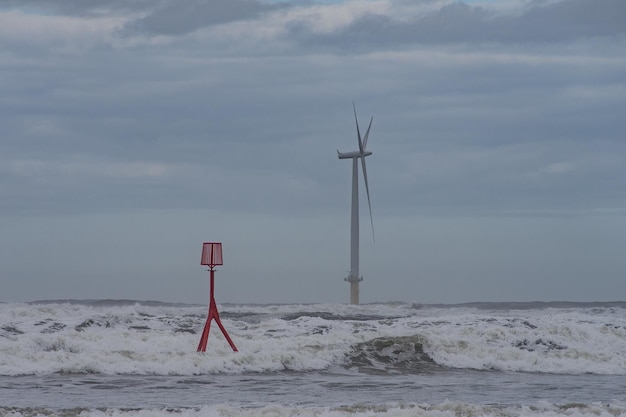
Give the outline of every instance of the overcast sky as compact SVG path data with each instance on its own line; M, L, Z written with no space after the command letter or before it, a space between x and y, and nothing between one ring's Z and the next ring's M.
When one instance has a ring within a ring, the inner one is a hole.
M504 0L500 1L398 0L349 1L169 0L0 0L0 302L57 299L115 298L200 303L208 301L208 273L199 265L202 241L223 241L224 264L216 275L216 301L238 303L349 302L349 248L351 160L338 160L336 152L358 149L353 109L355 103L362 133L373 115L367 164L376 242L373 238L361 180L361 302L409 301L419 303L542 300L597 301L626 300L626 0Z

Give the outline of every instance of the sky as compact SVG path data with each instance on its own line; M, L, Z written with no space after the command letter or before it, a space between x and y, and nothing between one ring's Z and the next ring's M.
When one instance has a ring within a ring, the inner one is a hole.
M363 132L373 115L366 162L375 236L374 242L362 177L360 181L361 302L460 303L478 301L626 301L626 2L622 0L508 0L496 1L408 0L267 1L257 0L0 0L0 302L66 299L127 299L198 303L208 302L208 272L200 264L202 241L223 242L224 262L216 274L217 303L349 303L350 236L351 160L338 160L336 150L347 152L358 149L353 103Z

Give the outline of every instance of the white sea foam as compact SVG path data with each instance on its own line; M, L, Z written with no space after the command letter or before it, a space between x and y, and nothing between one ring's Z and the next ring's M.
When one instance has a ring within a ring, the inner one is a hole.
M225 405L206 406L198 408L176 408L131 410L109 409L104 410L92 409L49 410L45 409L38 409L21 410L0 408L0 417L21 417L39 415L54 417L165 417L173 416L186 417L287 417L295 416L304 417L449 417L465 416L486 417L586 417L590 416L603 417L613 417L626 415L626 403L603 404L572 404L558 405L547 403L541 403L534 406L516 406L502 407L451 402L436 405L415 404L364 406L346 406L338 408L304 407L293 407L277 405L268 405L257 408L242 408Z
M0 304L0 375L76 373L183 375L254 372L323 370L335 366L353 366L355 357L394 372L403 372L409 356L425 353L439 365L447 367L575 374L586 373L626 375L626 309L619 307L540 308L519 310L437 307L421 307L408 304L340 305L220 305L220 313L224 324L240 352L232 352L216 325L212 326L207 352L201 355L195 351L206 316L206 307L111 302L94 303ZM420 341L422 352L386 348L391 343L401 344L406 340ZM381 344L371 342L382 338L389 342ZM420 370L418 364L408 371Z

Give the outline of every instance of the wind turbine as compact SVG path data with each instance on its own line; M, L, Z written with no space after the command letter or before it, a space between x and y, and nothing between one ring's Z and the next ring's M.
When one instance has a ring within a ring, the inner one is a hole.
M359 212L358 189L358 160L361 160L363 174L368 202L373 239L375 240L372 214L366 168L365 158L373 153L366 150L368 138L373 118L371 118L365 135L362 140L361 136L354 102L353 107L356 125L359 150L350 152L342 153L337 150L339 159L352 159L353 164L352 169L352 190L351 213L351 239L350 262L350 271L349 276L344 279L350 283L350 300L351 304L359 304L359 283L364 279L359 274Z

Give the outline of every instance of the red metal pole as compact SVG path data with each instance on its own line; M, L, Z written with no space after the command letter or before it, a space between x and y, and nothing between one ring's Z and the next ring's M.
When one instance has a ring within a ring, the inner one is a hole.
M211 266L210 271L210 300L208 316L204 328L197 350L199 352L205 352L208 341L208 338L210 330L211 321L214 319L234 352L239 352L221 322L214 297L214 270Z

